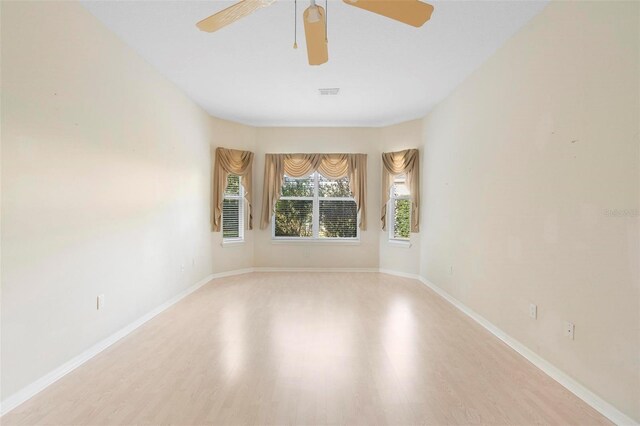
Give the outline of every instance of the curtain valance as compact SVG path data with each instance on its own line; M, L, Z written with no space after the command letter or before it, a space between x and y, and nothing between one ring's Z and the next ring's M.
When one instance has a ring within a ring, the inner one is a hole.
M420 197L419 186L420 182L419 167L419 151L416 149L409 149L397 152L383 153L382 158L383 167L382 174L382 198L381 215L382 229L386 231L386 224L387 204L390 198L390 190L394 182L395 177L399 175L406 175L406 183L410 191L411 201L411 232L415 233L419 232L419 213Z
M254 153L253 152L222 148L218 147L215 151L215 158L213 178L212 211L212 228L213 232L220 232L222 223L222 210L224 194L227 186L227 179L230 174L241 176L248 208L248 214L247 229L252 229L252 170Z
M277 202L281 195L281 188L283 184L285 175L295 178L305 177L317 171L324 176L330 179L338 179L348 176L351 190L355 200L360 217L359 225L361 230L366 230L366 176L367 154L265 154L265 162L264 183L261 226L265 230L269 225Z

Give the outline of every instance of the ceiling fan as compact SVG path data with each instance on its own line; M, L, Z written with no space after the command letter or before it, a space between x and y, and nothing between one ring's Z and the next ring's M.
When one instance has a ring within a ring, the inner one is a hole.
M419 27L429 20L434 9L432 5L416 0L342 0L348 5L357 7L395 20L415 27ZM316 0L310 0L310 6L303 12L308 58L310 65L320 65L328 61L328 47L326 29L326 9L316 4ZM242 0L237 3L217 13L202 20L196 24L199 29L206 32L214 32L250 14L258 9L269 6L277 0Z

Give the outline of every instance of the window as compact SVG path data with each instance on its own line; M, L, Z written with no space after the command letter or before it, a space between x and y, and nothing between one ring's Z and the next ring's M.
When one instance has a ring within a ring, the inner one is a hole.
M244 190L242 185L240 176L229 174L227 180L227 187L224 193L222 215L223 241L226 242L243 241L244 235Z
M391 187L390 192L390 199L388 205L388 221L389 239L397 241L408 241L410 237L411 221L411 196L409 188L407 184L405 175L400 175L395 178L394 183Z
M345 177L337 180L328 179L316 172L305 178L292 178L285 175L281 196L276 205L273 223L273 239L280 239L336 240L349 239L356 240L359 236L357 213L357 207L349 186L349 179Z

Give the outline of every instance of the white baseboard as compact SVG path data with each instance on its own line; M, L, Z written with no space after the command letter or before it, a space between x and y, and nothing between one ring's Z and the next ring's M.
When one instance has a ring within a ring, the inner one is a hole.
M209 281L216 279L232 276L245 274L249 273L254 272L254 268L245 268L243 269L235 270L217 273L210 275Z
M104 339L34 382L26 386L17 392L3 400L0 406L0 416L7 413L34 396L67 374L71 372L91 359L159 314L197 290L212 280L229 276L243 274L252 272L252 268L212 274L201 280L195 284L126 326L115 333Z
M379 272L379 268L298 268L276 267L254 267L253 270L255 272L354 272L371 273L375 273Z
M418 280L508 345L548 375L617 425L638 425L635 421L595 394L528 348L437 286L419 275L386 269L370 268L278 268L256 267L218 273L210 275L107 338L99 342L79 355L2 401L0 405L0 415L4 415L95 356L142 325L212 280L225 277L255 272L362 272L371 273L378 272L396 276Z
M420 276L417 274L408 273L404 272L387 269L382 269L382 268L378 270L381 273L406 278L418 280L420 280Z
M607 402L546 360L512 337L507 334L492 323L453 297L441 288L420 276L417 279L483 327L501 340L549 376L555 380L571 392L617 425L637 425L638 423Z

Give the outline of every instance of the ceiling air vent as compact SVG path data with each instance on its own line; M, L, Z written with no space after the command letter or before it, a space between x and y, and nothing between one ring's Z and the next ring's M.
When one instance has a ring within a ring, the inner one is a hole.
M340 88L321 88L317 90L319 90L319 94L322 96L335 96L339 94Z

